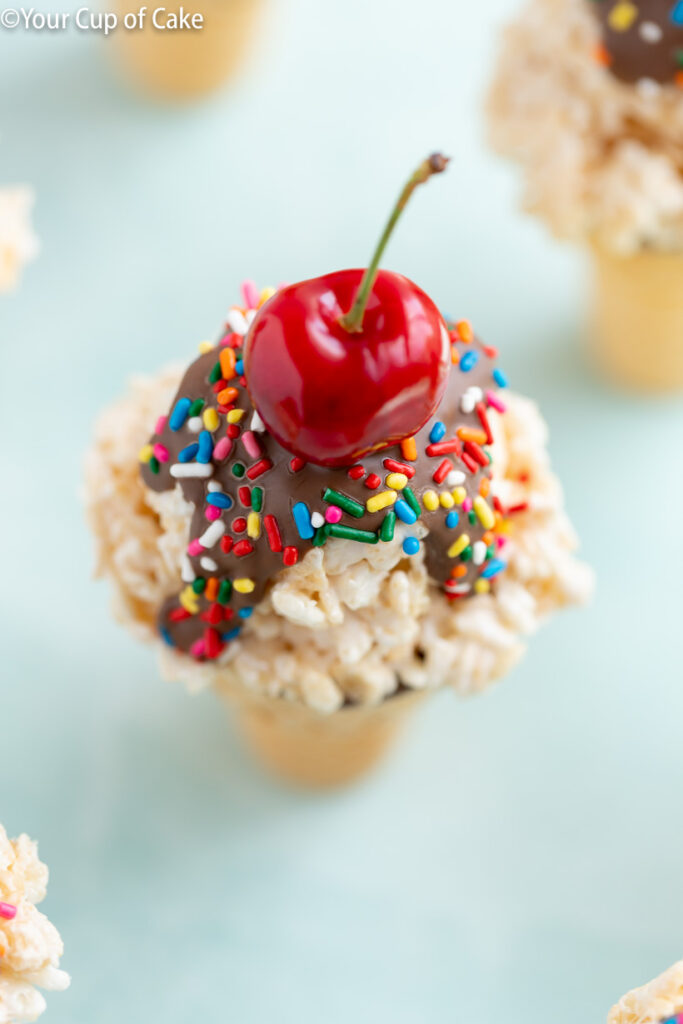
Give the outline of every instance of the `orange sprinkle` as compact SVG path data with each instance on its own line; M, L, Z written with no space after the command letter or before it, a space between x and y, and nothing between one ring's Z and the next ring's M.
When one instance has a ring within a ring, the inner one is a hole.
M464 441L467 441L482 445L487 443L487 436L485 432L476 428L460 427L457 431L458 438Z
M466 320L462 320L457 323L456 327L461 340L466 344L470 344L473 340L474 336L471 324Z
M467 567L461 563L456 566L452 569L450 574L452 578L457 579L461 578L467 574Z
M219 358L219 361L223 378L227 381L231 379L235 376L235 365L236 363L235 350L231 348L227 347L221 350Z
M480 482L479 488L479 492L482 497L486 498L490 491L490 481L487 477L483 477Z
M604 45L605 44L599 44L594 51L594 57L597 62L602 65L608 67L612 64L612 56Z
M216 600L219 585L217 577L210 577L207 582L205 590L205 596L208 602L213 602Z
M683 88L683 70L681 70L676 73L675 78L675 82L678 87Z
M486 531L482 536L482 540L487 547L488 547L494 542L495 538L494 534L490 531Z
M409 437L401 441L400 445L403 458L409 461L417 461L417 446L414 437Z
M236 399L239 393L237 389L233 387L228 387L219 392L217 397L220 405L228 405Z
M451 345L451 360L453 364L458 365L460 361L460 357L456 345Z

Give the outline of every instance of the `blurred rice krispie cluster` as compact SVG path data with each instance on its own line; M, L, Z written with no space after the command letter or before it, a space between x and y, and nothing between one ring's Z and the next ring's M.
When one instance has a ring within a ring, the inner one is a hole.
M12 290L17 286L24 266L34 258L38 251L38 243L31 226L31 213L34 201L33 191L26 186L0 187L0 293Z
M683 1020L683 961L679 961L652 981L627 993L612 1008L608 1016L607 1024L680 1024Z

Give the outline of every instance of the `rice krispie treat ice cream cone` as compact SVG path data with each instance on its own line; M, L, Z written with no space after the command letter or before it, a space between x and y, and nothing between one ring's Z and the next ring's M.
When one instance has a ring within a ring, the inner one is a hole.
M39 860L36 844L25 835L9 840L4 829L0 824L0 1024L20 1024L36 1020L46 1008L44 997L38 990L65 990L70 982L69 976L58 967L64 946L57 930L35 906L45 898L48 878L48 868Z
M523 640L551 610L587 598L591 574L571 557L576 541L562 510L561 490L549 469L543 422L532 403L509 392L495 350L480 342L467 321L446 322L427 295L406 278L377 268L389 231L415 185L446 166L444 158L432 157L412 176L368 271L348 270L260 294L250 282L244 288L243 305L232 309L217 345L205 344L191 367L135 381L129 394L101 417L87 467L88 512L98 546L100 572L114 580L117 616L161 649L163 671L195 690L210 687L234 705L247 739L280 774L316 785L343 781L367 770L426 691L450 682L463 694L481 689L506 672L523 652Z
M181 7L148 9L142 27L137 23L131 30L125 27L124 19L138 17L138 7L125 0L117 0L115 7L120 22L114 35L114 48L122 68L135 84L155 96L171 99L190 99L213 91L235 75L243 62L262 10L262 0L205 0L182 20ZM195 18L201 14L201 23Z
M607 1024L683 1024L683 961L679 961L648 984L633 990L624 995L608 1014Z
M582 241L590 251L594 282L593 342L596 356L606 373L621 383L643 390L670 391L683 388L683 4L678 0L530 0L506 33L489 101L491 136L496 149L520 163L525 177L525 208L542 217L558 237Z

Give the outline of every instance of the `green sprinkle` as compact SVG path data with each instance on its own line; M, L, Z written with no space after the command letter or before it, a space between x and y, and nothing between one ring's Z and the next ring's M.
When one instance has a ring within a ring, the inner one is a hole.
M199 415L202 411L204 407L205 403L203 399L199 398L195 400L191 405L188 413L189 417L195 417Z
M263 489L257 486L252 488L251 495L251 507L253 511L260 512L263 506Z
M476 514L473 510L469 510L468 517L470 524L475 525L477 520Z
M460 556L460 557L463 562L467 562L471 560L472 556L472 546L468 545L463 551Z
M316 529L314 536L311 543L315 547L320 547L324 545L328 537L328 534L325 526Z
M486 550L487 560L494 558L496 551L495 545L491 544Z
M209 383L214 384L222 379L222 371L220 366L220 362L216 362L210 373L209 378Z
M232 584L230 580L226 579L221 581L218 592L217 599L219 603L224 604L228 603L230 599L232 590Z
M676 59L679 67L683 70L683 49L678 49L676 55Z
M245 473L245 466L241 463L238 462L233 465L231 469L232 474L236 477L239 478L243 477Z
M206 582L205 578L201 577L197 577L192 584L192 588L195 594L200 594L204 591L206 586Z
M356 518L361 518L365 515L365 510L364 506L352 498L334 490L327 488L323 495L323 500L329 504L335 505L339 507L344 511Z
M149 461L148 465L152 473L158 474L160 469L160 464L158 460L155 456L152 456Z
M334 524L329 527L329 535L333 537L358 541L363 543L376 544L380 541L376 533L359 529L341 524Z
M418 518L422 515L422 510L418 501L414 493L410 487L406 486L401 493L407 503Z
M387 542L393 540L396 520L396 513L393 511L388 511L385 516L382 522L379 533L380 538L383 542Z

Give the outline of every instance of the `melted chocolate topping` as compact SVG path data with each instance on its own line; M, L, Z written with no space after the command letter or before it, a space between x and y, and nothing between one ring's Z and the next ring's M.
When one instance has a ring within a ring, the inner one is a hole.
M622 81L633 83L683 84L683 0L586 0L596 12L602 28L604 47L603 59L613 74Z

